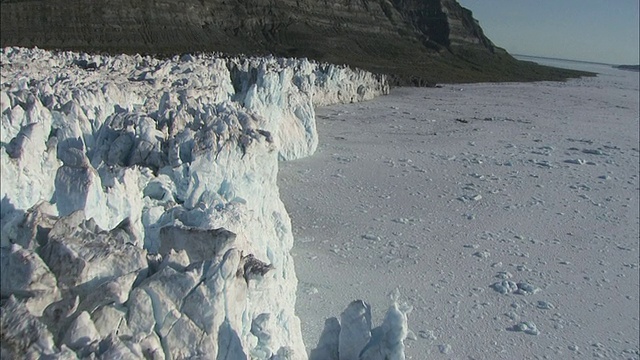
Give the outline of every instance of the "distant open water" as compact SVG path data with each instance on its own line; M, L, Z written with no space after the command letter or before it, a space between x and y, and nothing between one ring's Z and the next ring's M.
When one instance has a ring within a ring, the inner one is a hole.
M613 68L613 65L609 64L588 62L571 60L550 58L521 55L513 55L516 59L526 61L531 61L539 64L558 68L562 68L599 73L609 73L623 70Z

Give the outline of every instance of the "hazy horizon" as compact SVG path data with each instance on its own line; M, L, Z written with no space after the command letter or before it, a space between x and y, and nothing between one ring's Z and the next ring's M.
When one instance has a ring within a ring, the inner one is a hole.
M497 46L505 49L513 54L616 65L636 65L640 63L639 4L638 0L619 0L613 3L596 0L567 0L559 2L554 0L542 0L535 2L516 2L509 0L459 0L460 4L473 12L474 18L478 20L487 37Z
M537 58L541 59L556 60L569 62L573 62L589 64L604 65L612 66L625 65L638 65L636 64L625 64L611 63L598 61L594 61L574 59L563 58L557 57L545 56L526 54L510 52L510 55L517 57Z

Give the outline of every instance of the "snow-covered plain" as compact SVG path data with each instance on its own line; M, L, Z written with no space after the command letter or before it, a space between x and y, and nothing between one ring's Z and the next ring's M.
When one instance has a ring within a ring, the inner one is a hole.
M370 102L325 107L316 110L320 143L315 156L280 164L279 180L281 195L292 220L295 241L293 252L299 282L296 312L301 319L306 348L313 350L323 329L323 319L340 314L345 305L355 298L366 300L371 306L374 322L380 322L389 301L385 295L396 287L413 308L408 317L410 330L406 353L411 359L639 359L639 74L618 70L606 66L582 64L580 69L598 72L599 76L560 82L448 85L438 88L399 88Z

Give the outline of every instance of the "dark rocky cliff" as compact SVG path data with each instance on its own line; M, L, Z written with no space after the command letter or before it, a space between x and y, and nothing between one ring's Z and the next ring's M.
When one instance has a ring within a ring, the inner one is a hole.
M422 84L449 81L482 81L535 80L551 77L550 70L536 67L539 74L529 68L533 65L517 62L503 50L494 46L468 11L453 0L91 0L1 0L0 38L2 46L35 46L51 49L67 49L85 51L166 54L200 51L218 51L231 54L274 54L280 56L306 57L334 63L345 63L372 71L390 74L400 83Z

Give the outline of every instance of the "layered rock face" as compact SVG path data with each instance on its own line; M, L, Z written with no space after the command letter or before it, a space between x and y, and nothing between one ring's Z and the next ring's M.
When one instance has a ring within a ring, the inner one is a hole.
M94 358L161 359L165 358L306 359L298 321L294 313L296 279L290 251L293 241L289 217L279 197L276 181L278 161L310 155L317 145L313 105L361 101L389 91L385 78L336 66L291 59L261 58L223 58L207 55L186 55L165 61L141 56L94 56L5 47L0 54L2 65L1 103L1 247L2 357L51 355L55 358Z
M102 0L87 2L59 0L8 0L1 3L1 38L3 46L33 46L90 51L165 53L175 53L199 51L218 51L234 54L240 53L255 54L271 53L281 56L309 57L318 60L361 67L367 70L390 74L402 79L423 77L435 61L453 61L450 52L462 47L485 53L490 59L496 49L485 36L470 12L462 7L454 0L363 0L326 1L308 0L253 1L233 0L188 0L179 2L168 0Z
M141 51L188 51L193 49L232 52L285 51L297 55L310 55L303 52L312 49L328 49L326 42L335 49L347 47L353 51L381 51L384 49L366 49L366 43L358 42L375 35L383 43L390 45L416 38L434 47L455 44L478 44L492 51L493 46L473 19L471 12L463 8L454 0L416 0L316 1L312 0L294 1L288 0L247 2L239 0L171 1L95 1L84 4L66 1L32 1L10 0L2 2L3 44L16 42L22 45L99 48L106 50L137 49ZM303 46L308 40L314 43Z

